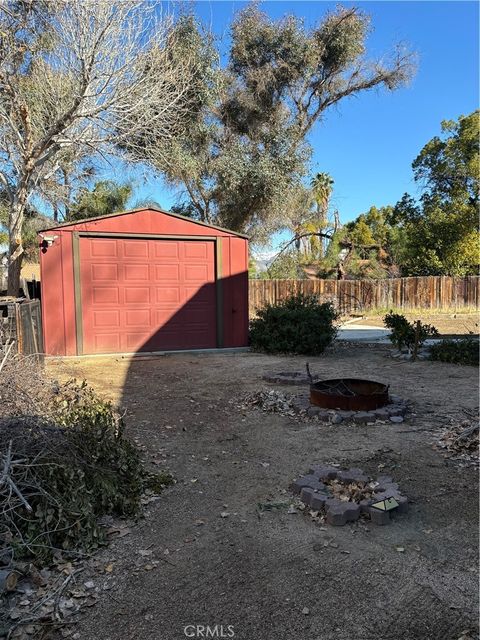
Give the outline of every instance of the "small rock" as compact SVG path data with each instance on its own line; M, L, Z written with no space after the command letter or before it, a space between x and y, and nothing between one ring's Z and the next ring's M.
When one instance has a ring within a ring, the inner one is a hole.
M302 614L307 615L309 615L310 611L308 607L304 607L302 610Z
M222 518L226 518L229 517L230 513L226 511L224 511L220 513L220 517Z
M342 416L337 413L335 413L329 416L329 422L332 424L340 424L343 420Z
M354 422L359 423L365 423L375 421L375 414L372 412L357 412L353 417Z
M84 587L88 590L91 590L95 588L95 583L92 581L88 581L84 583Z
M404 418L401 416L392 416L388 419L393 423L400 423L404 422Z

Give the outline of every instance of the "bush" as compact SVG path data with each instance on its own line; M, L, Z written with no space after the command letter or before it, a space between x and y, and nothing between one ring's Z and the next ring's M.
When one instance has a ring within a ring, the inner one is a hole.
M49 405L42 407L42 416L11 416L0 419L0 446L4 454L3 467L7 469L8 481L0 485L0 546L13 552L17 557L29 556L48 561L56 549L71 551L88 551L98 546L104 539L105 529L99 525L99 518L105 515L134 516L140 511L142 491L155 480L157 489L171 481L170 476L148 474L144 468L138 448L124 437L122 420L111 404L98 397L89 386L71 381L53 390ZM13 484L19 492L12 490Z
M430 350L430 359L438 361L466 365L479 366L479 344L478 339L471 337L466 337L458 340L447 339L433 345Z
M286 353L306 355L317 355L322 353L325 349L335 338L337 331L335 324L338 315L331 303L320 303L317 295L293 294L281 302L275 305L268 304L258 312L257 318L252 321L250 327L250 341L253 349L269 353Z
M417 347L421 347L427 338L431 336L438 335L438 331L434 326L415 322L410 323L405 316L391 312L384 317L384 323L387 328L392 329L389 338L392 343L398 350L407 349L412 352L417 337Z

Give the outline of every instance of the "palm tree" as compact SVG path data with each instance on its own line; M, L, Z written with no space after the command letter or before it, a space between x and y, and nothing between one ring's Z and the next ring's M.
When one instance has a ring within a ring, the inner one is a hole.
M317 207L318 225L318 231L324 231L327 226L327 217L334 181L328 173L317 173L311 182L311 188L313 197ZM325 253L325 245L323 239L321 239L319 248L320 258L323 258Z

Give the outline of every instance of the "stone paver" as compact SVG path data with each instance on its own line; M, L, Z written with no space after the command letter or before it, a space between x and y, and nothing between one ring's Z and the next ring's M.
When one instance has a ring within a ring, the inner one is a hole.
M325 491L326 487L320 480L317 476L308 475L298 479L293 482L291 488L294 493L300 494L304 487L309 487L315 491Z
M390 417L397 416L405 417L407 410L407 402L403 400L398 396L390 395L390 403L384 407L369 411L350 411L338 409L326 409L310 403L309 392L305 391L292 398L291 406L294 413L332 424L340 424L343 422L352 422L364 424L371 423L375 423L377 420L388 421Z
M314 511L325 511L327 523L333 526L342 526L349 522L354 522L362 515L368 515L372 523L382 526L390 523L392 513L404 514L408 509L408 498L401 494L398 483L394 482L391 476L381 475L375 480L371 480L360 468L353 468L341 470L327 465L315 464L310 467L308 474L297 479L292 483L290 488L293 493L299 495L302 502ZM340 500L334 496L326 482L335 479L346 485L354 483L363 484L371 483L373 495L371 499L363 499L359 503L348 500ZM398 503L398 507L390 511L384 511L372 506L372 504L394 497Z

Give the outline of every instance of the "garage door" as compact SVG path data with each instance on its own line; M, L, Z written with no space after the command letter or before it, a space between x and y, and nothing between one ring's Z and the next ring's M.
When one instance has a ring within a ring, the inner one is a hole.
M80 237L80 269L83 343L83 353L109 353L201 348L212 348L216 346L216 306L214 241L123 239Z

